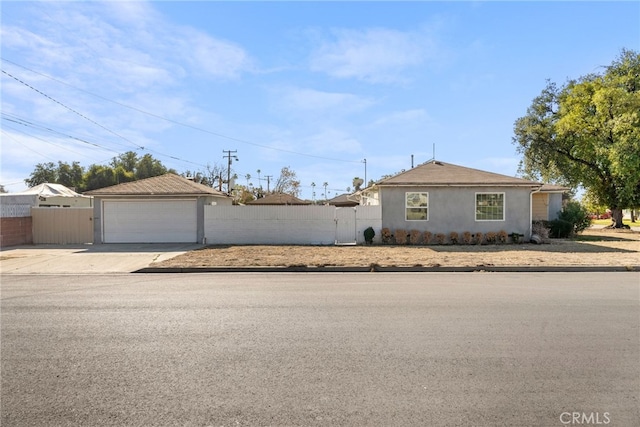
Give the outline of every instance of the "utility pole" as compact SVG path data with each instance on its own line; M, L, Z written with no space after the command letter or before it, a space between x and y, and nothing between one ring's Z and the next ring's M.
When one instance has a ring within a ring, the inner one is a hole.
M238 152L236 150L223 150L224 155L223 158L227 158L228 159L227 180L227 193L231 195L230 182L230 170L233 158L237 161L239 161L238 157L234 154Z
M270 179L274 176L266 175L265 176L265 177L267 181L267 193L271 192L270 191Z
M367 178L367 162L366 157L363 161L365 169L364 178L364 187L365 189L368 185Z

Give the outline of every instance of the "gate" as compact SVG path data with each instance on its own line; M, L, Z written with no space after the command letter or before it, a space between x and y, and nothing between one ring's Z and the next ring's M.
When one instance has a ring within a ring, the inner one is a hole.
M336 208L335 212L336 232L335 245L356 245L357 241L356 234L356 208Z
M44 207L32 207L31 212L33 228L33 244L78 244L93 243L93 208L66 208Z

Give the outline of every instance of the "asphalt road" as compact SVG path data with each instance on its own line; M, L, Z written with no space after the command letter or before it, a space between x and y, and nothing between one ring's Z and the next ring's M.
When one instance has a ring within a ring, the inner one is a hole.
M1 426L313 426L317 425L372 426L554 426L588 424L634 426L640 418L640 273L557 273L519 274L495 273L312 274L66 275L9 275L1 277Z

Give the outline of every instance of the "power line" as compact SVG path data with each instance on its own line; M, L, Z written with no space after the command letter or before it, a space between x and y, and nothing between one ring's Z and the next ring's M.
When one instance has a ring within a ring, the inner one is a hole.
M144 147L134 143L126 138L100 124L84 115L72 108L58 101L52 97L43 92L6 71L2 69L2 73L3 73L36 92L45 97L53 102L74 113L88 121L103 129L112 134L134 145L139 149L144 150Z
M34 73L62 84L92 96L141 113L162 120L181 126L222 138L237 142L262 148L307 157L346 163L361 163L361 160L348 160L332 158L293 151L269 146L229 136L178 121L171 119L143 110L139 108L122 103L85 90L74 86L70 84L50 76L31 69L4 58L0 58L4 61Z

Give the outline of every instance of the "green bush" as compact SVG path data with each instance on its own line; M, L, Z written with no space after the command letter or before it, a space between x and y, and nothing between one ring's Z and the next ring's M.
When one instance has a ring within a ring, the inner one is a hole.
M572 233L579 233L588 228L591 224L591 220L589 217L589 212L578 202L570 201L560 213L558 219L572 224Z
M364 230L364 232L365 242L370 245L373 243L373 239L375 235L375 232L373 228L371 227L369 227Z
M555 219L557 220L549 221L547 224L550 230L549 235L552 238L567 238L571 236L574 229L574 225L570 222L565 220L559 219Z

